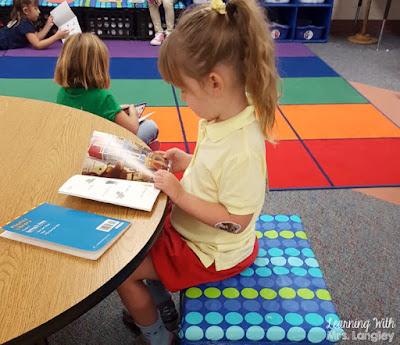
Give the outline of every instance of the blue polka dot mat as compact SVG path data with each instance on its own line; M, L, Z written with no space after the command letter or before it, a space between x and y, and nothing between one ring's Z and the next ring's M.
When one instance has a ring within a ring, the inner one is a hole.
M180 336L182 345L200 344L237 345L272 344L332 344L340 340L343 329L329 327L338 323L339 319L327 288L317 261L307 239L300 217L295 215L261 215L256 224L256 232L259 242L259 253L253 265L237 276L218 282L204 284L181 291L181 327Z

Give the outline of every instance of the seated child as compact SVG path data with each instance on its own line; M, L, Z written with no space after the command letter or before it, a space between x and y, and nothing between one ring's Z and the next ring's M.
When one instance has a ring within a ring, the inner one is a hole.
M225 3L221 0L213 0L210 4L198 5L181 15L176 27L162 44L158 59L159 72L164 80L180 90L181 100L187 104L199 118L197 143L193 156L175 147L165 151L164 157L172 161L170 170L157 170L154 175L155 186L167 194L172 203L172 208L165 221L162 234L158 237L147 255L136 269L117 289L122 301L141 333L140 341L149 345L176 345L180 340L166 328L160 309L161 303L168 300L170 293L208 282L220 281L239 274L253 263L258 253L258 244L255 224L264 204L267 178L265 139L273 143L273 131L278 95L277 85L279 78L276 70L273 40L269 32L264 9L258 0L230 0ZM147 285L142 280L160 281L156 291L151 283ZM185 172L180 182L172 173ZM202 344L222 344L209 339Z
M34 27L34 24L38 19L40 12L38 5L38 0L14 0L13 8L11 14L11 20L4 28L0 29L0 50L4 50L27 47L29 43L36 49L45 49L58 40L68 37L68 31L64 31L58 30L55 34L48 38L45 38L53 25L53 17L49 16L45 25L41 31L37 32Z
M62 86L58 93L57 99L57 103L87 111L114 122L130 131L136 135L154 150L158 150L159 143L155 141L158 135L158 128L154 121L150 120L146 120L139 123L137 109L131 104L127 112L121 109L128 106L125 105L119 105L111 93L107 90L110 86L111 82L109 72L109 55L106 45L95 35L88 33L81 33L70 36L65 42L59 58L57 62L54 79L56 83Z

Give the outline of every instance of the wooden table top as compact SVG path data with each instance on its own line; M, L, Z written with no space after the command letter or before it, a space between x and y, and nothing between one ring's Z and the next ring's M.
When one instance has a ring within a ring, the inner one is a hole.
M58 189L71 176L81 172L84 156L94 130L111 133L133 141L140 140L123 128L98 116L86 112L52 103L20 98L0 96L0 160L1 164L0 181L0 226L37 205L44 202L131 221L132 225L106 253L96 261L84 259L45 249L0 238L0 344L28 344L46 337L72 321L94 306L114 290L133 272L144 257L160 231L166 214L167 196L161 192L151 213L59 194Z

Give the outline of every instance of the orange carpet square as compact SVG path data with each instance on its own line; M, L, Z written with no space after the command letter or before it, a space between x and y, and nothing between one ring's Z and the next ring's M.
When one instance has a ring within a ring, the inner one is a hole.
M294 105L280 106L281 110L301 139L322 139L345 138L381 138L400 137L400 129L387 118L383 115L371 104L336 104L334 105Z
M188 142L197 141L198 127L198 123L200 119L189 107L179 107L180 110L184 127L186 138ZM276 120L274 128L274 132L278 140L290 140L297 139L295 134L281 114L277 109L276 114Z
M153 119L156 123L159 129L159 133L158 140L161 142L183 142L183 136L181 126L178 115L177 108L175 107L146 107L145 111L143 116L151 112L156 112L148 119Z

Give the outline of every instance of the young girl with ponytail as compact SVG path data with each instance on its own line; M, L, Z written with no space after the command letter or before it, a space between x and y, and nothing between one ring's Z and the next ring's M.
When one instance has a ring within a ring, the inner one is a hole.
M168 150L163 155L173 162L170 171L159 170L154 176L155 186L167 194L172 202L172 209L166 220L163 232L139 267L118 289L120 297L149 344L165 345L174 343L174 336L165 329L156 306L169 298L168 291L162 292L158 285L157 294L143 283L143 279L158 280L170 291L176 291L199 284L221 280L237 275L252 264L258 254L258 244L255 232L255 223L263 206L267 182L267 170L265 156L265 140L273 142L273 128L278 97L277 85L278 77L274 62L274 47L263 9L256 0L230 0L226 4L221 0L213 0L210 4L193 7L181 16L176 28L164 42L161 48L158 62L161 75L165 81L180 89L182 100L200 117L197 144L193 156L175 148ZM181 182L172 173L185 171Z

